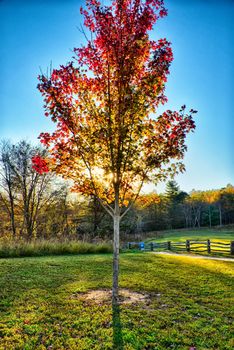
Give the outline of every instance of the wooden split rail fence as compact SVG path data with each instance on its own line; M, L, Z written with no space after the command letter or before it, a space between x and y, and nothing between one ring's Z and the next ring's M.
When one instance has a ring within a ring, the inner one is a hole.
M204 241L188 240L184 242L175 242L171 241L163 242L127 242L127 249L137 249L147 251L164 251L164 250L168 251L183 252L200 253L204 253L229 254L234 255L234 241L227 243L212 241L209 239Z

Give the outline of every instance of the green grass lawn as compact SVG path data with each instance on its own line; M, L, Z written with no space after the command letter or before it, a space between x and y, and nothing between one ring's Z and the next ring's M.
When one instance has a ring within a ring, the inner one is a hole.
M187 239L194 240L205 240L210 239L213 241L227 242L234 241L234 229L228 229L224 227L223 229L213 229L203 228L194 230L192 229L187 230L187 229L176 230L160 231L159 230L158 235L152 238L147 239L148 242L152 241L156 241L160 242L169 240L179 242L186 241Z
M171 241L171 250L182 253L186 253L186 240L192 241L190 254L198 254L216 256L227 256L234 259L234 256L230 254L231 249L230 246L230 242L234 240L234 229L232 228L223 227L218 229L216 228L211 229L207 228L196 229L188 229L174 230L160 231L155 233L155 237L151 232L151 237L145 240L146 243L155 242L155 243L166 242ZM207 240L210 239L210 245L211 251L209 254L207 251ZM177 246L172 244L177 242L184 243L178 247L183 248L179 250ZM223 243L223 245L217 244L218 243ZM157 249L160 250L160 248Z
M98 304L92 301L82 300L79 295L89 290L111 288L112 255L59 256L5 259L0 259L0 350L16 349L83 350L101 349L126 350L136 349L141 350L153 349L162 350L168 349L189 350L193 345L198 350L230 350L234 348L234 341L232 337L232 330L234 297L233 286L234 263L230 262L196 259L180 256L159 256L149 253L121 254L120 287L150 294L150 300L146 303L127 304L121 305L119 310L115 310L113 318L111 303L107 302Z

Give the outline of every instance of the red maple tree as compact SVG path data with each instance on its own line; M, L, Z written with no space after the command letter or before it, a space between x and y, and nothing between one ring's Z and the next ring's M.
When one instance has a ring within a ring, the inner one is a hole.
M44 97L46 116L50 116L56 126L54 133L41 133L40 140L50 151L50 156L41 163L37 157L35 164L36 169L42 165L41 171L49 169L73 181L73 190L88 195L96 196L104 208L113 218L114 237L113 242L114 255L113 262L113 303L117 303L118 297L119 248L119 232L120 220L127 212L136 199L144 183L148 181L157 182L184 169L182 159L186 150L185 139L187 133L196 127L191 115L197 111L185 112L185 106L178 112L168 110L159 116L154 115L159 105L167 101L164 92L170 65L173 58L170 43L165 39L154 41L149 39L149 32L157 20L167 14L162 0L116 0L109 6L102 6L98 0L86 0L86 9L81 9L84 19L84 24L89 30L91 34L85 46L74 49L75 56L70 63L52 71L51 76L40 75L38 88Z

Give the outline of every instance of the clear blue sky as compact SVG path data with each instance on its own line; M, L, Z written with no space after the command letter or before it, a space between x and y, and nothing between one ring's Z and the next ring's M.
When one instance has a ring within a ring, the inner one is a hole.
M234 184L234 136L233 101L232 90L234 75L233 61L234 1L230 0L217 1L213 0L164 0L170 15L158 22L152 35L155 38L165 37L172 42L174 57L166 91L170 103L165 108L178 109L184 104L199 111L196 118L197 129L188 139L188 151L185 158L186 173L175 178L183 190L219 188L225 186L228 182ZM54 68L69 61L72 55L71 49L80 46L83 40L82 35L77 28L83 21L78 10L85 1L75 0L0 0L0 32L1 36L0 57L0 138L10 138L13 142L23 138L35 142L39 133L51 129L51 123L43 116L43 101L36 88L38 75L41 69L45 72L51 61Z

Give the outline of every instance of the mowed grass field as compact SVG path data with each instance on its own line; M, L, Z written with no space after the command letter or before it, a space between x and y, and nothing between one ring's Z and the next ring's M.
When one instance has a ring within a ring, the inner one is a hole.
M212 241L217 241L226 243L227 242L234 241L234 228L229 229L225 227L217 229L215 228L208 229L210 228L190 229L173 230L159 231L158 233L155 237L147 239L148 242L153 241L159 241L157 242L167 241L184 242L187 240L205 240L209 239Z
M216 255L223 256L227 256L234 259L233 253L231 256L231 247L230 245L231 241L234 241L234 229L232 228L223 227L218 229L216 228L211 229L207 228L196 229L187 229L175 230L161 231L156 233L155 236L151 232L151 237L144 241L148 243L152 242L159 243L171 241L171 250L181 253L186 253L186 240L190 240L190 254L196 254L216 256ZM207 252L207 242L208 238L210 241L210 253Z
M120 287L148 294L148 301L130 304L121 304L119 310L112 311L111 302L98 302L82 299L82 294L90 290L107 289L111 288L112 260L111 254L96 255L60 256L4 259L0 259L0 349L8 350L15 349L60 350L64 349L95 350L134 350L162 350L169 349L188 350L194 346L197 350L230 350L234 348L233 330L234 300L234 262L208 260L179 256L163 256L152 253L121 253Z

